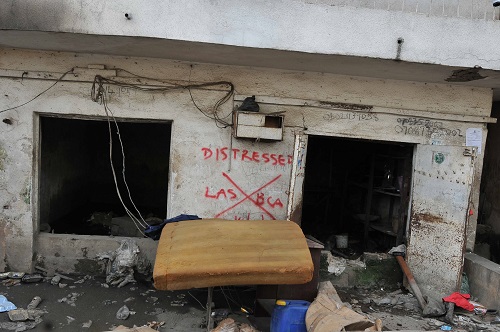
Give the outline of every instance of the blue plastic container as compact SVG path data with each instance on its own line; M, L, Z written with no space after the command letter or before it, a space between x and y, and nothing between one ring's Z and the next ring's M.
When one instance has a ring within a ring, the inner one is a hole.
M305 321L305 318L307 310L311 302L299 300L278 300L273 311L271 322L270 332L307 332Z

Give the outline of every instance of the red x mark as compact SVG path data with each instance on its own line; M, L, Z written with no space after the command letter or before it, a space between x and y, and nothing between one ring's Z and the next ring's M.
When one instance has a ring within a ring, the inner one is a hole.
M281 177L281 174L271 180L249 194L245 193L230 177L229 175L222 171L222 175L245 197L239 201L216 215L215 218L219 217L225 213L231 210L248 199L256 206L266 213L268 216L274 220L276 219L271 213L262 206L258 204L256 200L254 200L251 196L273 183Z

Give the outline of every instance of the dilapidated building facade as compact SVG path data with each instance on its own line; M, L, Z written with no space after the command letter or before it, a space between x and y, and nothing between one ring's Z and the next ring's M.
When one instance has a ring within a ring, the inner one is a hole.
M183 213L229 219L290 219L302 224L304 231L324 240L335 234L347 233L366 248L408 243L407 261L424 290L448 294L459 284L465 251L474 247L484 153L490 124L497 122L491 115L492 101L500 98L499 11L488 1L360 1L196 2L174 1L140 2L32 1L4 1L0 6L0 118L0 235L0 269L29 270L36 264L67 272L99 269L93 258L98 252L115 248L120 236L141 236L123 206L137 217L139 231L148 218L169 218ZM140 238L138 243L153 259L156 241ZM241 104L253 95L260 112L251 112Z

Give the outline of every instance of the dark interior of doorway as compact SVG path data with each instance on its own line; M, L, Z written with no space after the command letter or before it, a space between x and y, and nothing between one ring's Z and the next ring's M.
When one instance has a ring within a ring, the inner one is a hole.
M39 189L40 230L66 234L135 236L142 236L133 222L128 216L118 196L110 164L110 144L108 122L104 121L49 117L41 117ZM155 222L166 217L167 190L171 129L171 122L124 122L117 121L123 145L123 152L125 156L125 176L133 201L144 220ZM124 202L128 209L138 215L130 200L122 177L122 152L115 125L111 122L113 152L112 157L116 174L117 184Z
M405 242L405 236L412 168L413 145L402 143L393 143L319 136L309 136L307 152L302 219L301 223L304 234L310 234L324 243L327 249L339 250L349 255L363 251L385 251L391 247Z

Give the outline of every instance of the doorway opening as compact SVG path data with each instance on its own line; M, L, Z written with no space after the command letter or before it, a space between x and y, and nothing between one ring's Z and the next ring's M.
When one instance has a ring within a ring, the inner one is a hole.
M327 249L337 249L347 255L363 251L381 252L405 242L412 169L413 144L347 139L322 136L308 136L307 156L303 196L303 207L301 226L305 234L309 234L322 241Z
M112 156L116 177L115 183L110 162L110 142L108 122L99 120L86 120L45 116L40 118L39 207L40 231L61 234L136 236L142 236L140 229L128 215L117 194L117 186L124 204L136 217L151 224L157 223L166 217L169 160L170 156L171 122L117 121L121 139L123 143L123 154L114 122L111 123L112 143L113 151ZM123 156L125 156L125 183L123 179ZM127 191L126 184L130 190L130 198ZM132 205L131 197L137 209Z

